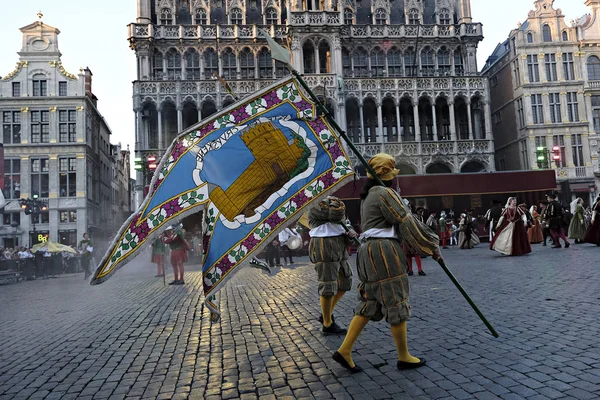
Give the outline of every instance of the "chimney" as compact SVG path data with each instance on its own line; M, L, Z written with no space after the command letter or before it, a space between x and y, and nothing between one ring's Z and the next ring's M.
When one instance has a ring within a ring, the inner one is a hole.
M93 75L91 70L87 67L84 70L85 90L85 92L86 96L91 97L89 98L93 97L92 88L92 77Z

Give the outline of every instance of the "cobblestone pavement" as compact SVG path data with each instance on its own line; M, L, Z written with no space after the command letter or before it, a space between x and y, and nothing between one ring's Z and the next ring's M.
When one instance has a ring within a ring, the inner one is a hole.
M366 371L352 376L330 359L344 337L322 336L317 318L320 313L313 268L304 259L269 276L263 271L248 267L237 274L221 295L222 322L211 325L202 302L200 273L196 267L186 273L186 286L164 286L153 265L137 261L124 268L106 283L91 288L79 275L0 286L0 399L96 399L111 398L272 399L300 398L413 399L509 399L600 398L600 285L598 281L600 249L586 244L558 250L535 245L533 255L517 258L502 257L482 245L474 250L445 250L446 262L502 336L498 339L493 338L443 272L430 258L423 262L427 277L411 276L413 317L409 323L411 353L429 359L425 368L401 373L395 369L396 351L386 322L369 323L356 345L354 359ZM353 291L340 302L336 311L337 321L346 327L351 317L355 296Z

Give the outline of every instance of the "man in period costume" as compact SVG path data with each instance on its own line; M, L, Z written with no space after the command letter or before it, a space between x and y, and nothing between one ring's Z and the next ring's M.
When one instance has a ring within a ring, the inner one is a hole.
M563 239L566 249L571 245L565 235L565 229L564 212L562 206L556 199L557 196L553 193L547 195L548 204L544 211L542 218L546 222L549 227L554 244L551 248L560 248L562 247L559 239Z
M486 212L485 217L487 223L487 227L489 230L489 239L491 243L495 232L495 229L502 214L503 209L500 201L496 200L493 200L491 208Z
M358 251L357 260L357 270L360 283L358 287L359 301L355 309L355 315L349 327L344 342L333 356L334 360L353 373L363 370L354 364L351 354L354 344L364 328L370 320L379 321L385 317L391 328L398 355L397 368L401 370L420 367L425 364L425 360L412 356L408 350L406 321L410 318L409 289L406 260L403 254L401 241L409 248L411 253L420 253L431 256L437 260L441 259L438 236L415 218L403 202L402 198L391 187L394 178L398 174L393 157L387 154L377 154L369 160L369 164L385 186L381 186L371 175L361 194L361 207L362 243Z
M331 196L310 209L308 216L310 228L309 234L311 238L309 246L309 253L310 261L314 263L318 278L318 293L320 297L322 330L324 334L344 334L347 330L337 325L333 318L333 311L336 305L346 292L351 289L352 281L352 272L348 261L349 255L347 249L350 243L350 237L358 237L354 231L347 232L343 225L346 221L345 204L338 198Z
M169 226L161 238L162 242L169 245L171 253L170 259L174 273L174 280L169 285L181 285L185 284L184 279L184 263L188 261L188 252L190 248L188 243L184 238L184 234L181 227L174 228L173 226Z
M78 247L79 252L81 256L80 260L82 268L84 271L84 279L87 279L91 274L90 265L92 257L93 248L92 241L91 241L88 233L83 233L83 239L79 242Z
M443 249L447 249L446 243L449 238L449 231L446 220L446 215L445 211L442 211L440 215L439 223L439 227L442 243L442 247Z

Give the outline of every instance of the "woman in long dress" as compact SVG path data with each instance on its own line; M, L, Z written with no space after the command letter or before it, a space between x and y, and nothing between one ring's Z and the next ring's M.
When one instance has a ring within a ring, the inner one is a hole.
M535 244L544 242L544 237L543 232L540 221L541 217L537 210L537 206L533 205L530 209L530 213L532 217L533 221L531 226L528 231L528 236L530 244Z
M506 206L499 221L496 231L496 235L493 239L490 245L490 249L500 252L501 254L515 256L527 254L531 252L531 248L525 226L524 218L526 218L524 213L517 205L517 201L515 197L510 197L507 202Z
M598 196L592 208L592 217L590 226L587 231L584 238L584 242L589 243L595 244L600 247L600 196Z
M568 238L575 239L575 243L582 243L584 239L587 227L584 215L583 200L580 198L576 198L570 205L570 209L572 216L568 231Z

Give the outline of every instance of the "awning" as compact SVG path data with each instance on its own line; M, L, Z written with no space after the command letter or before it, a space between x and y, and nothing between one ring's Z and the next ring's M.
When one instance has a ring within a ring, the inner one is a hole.
M577 192L581 193L583 192L587 193L592 192L592 188L596 187L595 186L592 182L592 184L586 183L571 183L570 186L570 190L573 192Z
M525 171L503 172L423 175L397 176L397 183L402 196L409 197L444 196L459 195L490 194L502 194L544 191L556 191L556 178L554 170L541 170L539 171ZM362 178L355 182L351 182L342 187L335 195L343 199L358 199L366 178Z

